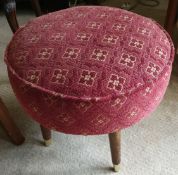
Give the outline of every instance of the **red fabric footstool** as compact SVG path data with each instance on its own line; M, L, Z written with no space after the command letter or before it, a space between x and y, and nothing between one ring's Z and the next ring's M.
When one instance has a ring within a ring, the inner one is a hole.
M82 7L82 6L64 10L46 15L32 20L26 25L20 28L15 34L6 50L5 60L7 64L10 80L15 93L22 105L34 119L47 128L70 134L92 135L110 133L131 126L152 112L158 105L162 99L166 90L170 77L174 55L174 50L172 42L166 31L153 20L138 15L121 9L105 7Z

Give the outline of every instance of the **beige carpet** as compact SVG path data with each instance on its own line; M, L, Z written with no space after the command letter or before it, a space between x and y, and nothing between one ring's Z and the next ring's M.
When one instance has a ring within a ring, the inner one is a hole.
M3 61L3 56L4 50L12 34L4 17L1 13L0 18L0 95L7 105L15 121L26 137L26 141L23 145L18 147L11 144L1 127L0 130L0 175L108 175L115 174L109 169L112 165L110 155L108 140L107 136L94 136L90 137L66 135L54 132L53 135L53 144L47 148L43 146L41 142L42 140L40 130L38 124L30 119L23 111L16 100L9 84L5 65ZM174 69L169 87L162 103L152 115L138 124L122 132L122 164L120 172L117 174L124 175L178 175L178 70L178 62L176 61L174 65ZM165 12L164 6L159 6L162 8L157 10L155 9L146 10L142 6L142 9L138 7L137 11L148 16L150 15L159 21L163 22L164 18L164 14L160 12ZM18 14L20 22L22 24L34 17L32 12L28 11L26 12L22 12Z

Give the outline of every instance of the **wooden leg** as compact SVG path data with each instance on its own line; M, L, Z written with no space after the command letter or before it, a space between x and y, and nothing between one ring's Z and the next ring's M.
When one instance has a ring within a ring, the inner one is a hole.
M51 130L50 130L46 128L41 125L40 124L42 134L44 141L45 146L49 146L50 145L52 141L51 140Z
M170 35L172 36L173 30L175 25L176 19L177 8L178 4L178 0L169 0L169 2L168 6L166 19L165 24L165 28Z
M4 7L4 11L8 22L10 26L13 33L16 32L19 27L16 16L16 4L15 0L3 0Z
M25 139L18 128L17 128L15 124L11 118L8 111L6 107L2 101L0 98L0 122L7 133L9 137L10 137L14 144L19 145L23 143Z
M112 160L115 173L116 172L118 172L120 167L121 157L121 133L119 130L118 132L110 133L109 136L110 145Z
M39 0L31 0L32 7L34 10L37 17L41 16L42 14L42 13L40 5Z

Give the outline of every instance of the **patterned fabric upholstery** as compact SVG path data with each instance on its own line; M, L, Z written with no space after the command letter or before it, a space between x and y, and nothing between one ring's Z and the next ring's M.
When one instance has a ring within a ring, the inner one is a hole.
M169 81L173 62L174 52L172 41L162 27L152 20L124 10L114 8L104 7L77 7L68 9L42 16L31 21L17 31L6 50L5 60L7 64L10 80L15 93L22 105L31 115L36 120L43 125L47 127L64 133L88 135L109 133L119 129L128 127L145 117L157 107L163 97Z

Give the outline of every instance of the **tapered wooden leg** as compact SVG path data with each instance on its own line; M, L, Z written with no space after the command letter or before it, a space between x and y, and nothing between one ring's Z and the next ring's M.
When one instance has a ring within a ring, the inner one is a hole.
M13 142L14 143L17 145L19 145L23 143L25 139L23 135L22 135L20 131L16 126L13 120L12 120L6 107L0 98L0 122L3 127Z
M173 31L176 21L176 16L178 4L178 0L169 0L169 2L167 12L165 23L165 28L170 35L172 36Z
M120 131L116 131L118 132L110 133L109 136L110 146L112 159L114 171L117 172L119 171L121 159L121 133Z
M41 125L40 124L42 134L44 141L45 146L49 146L51 143L52 142L51 137L51 130L50 130L46 128Z
M15 0L4 0L2 1L4 6L4 11L8 22L10 26L13 33L15 33L19 27L16 16L16 4Z
M39 0L31 0L32 7L35 12L36 16L38 17L42 15L42 13L40 5Z

